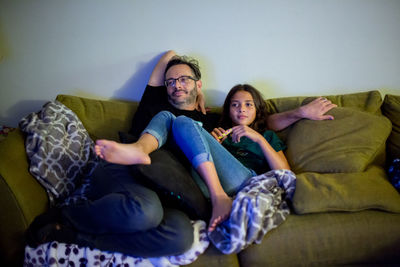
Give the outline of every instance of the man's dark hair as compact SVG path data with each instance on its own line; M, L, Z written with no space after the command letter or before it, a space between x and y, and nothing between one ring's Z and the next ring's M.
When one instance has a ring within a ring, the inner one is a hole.
M184 64L190 67L193 75L196 80L200 80L201 78L201 74L199 65L197 60L194 59L186 56L181 56L175 55L177 56L172 57L167 64L164 74L164 80L166 74L170 67L181 64Z
M222 127L226 129L230 128L234 126L230 117L230 111L231 99L235 94L236 92L241 91L245 91L251 94L255 105L256 111L256 115L255 120L248 126L260 133L262 133L267 130L267 126L266 119L268 115L267 111L267 107L262 95L259 91L252 86L248 84L238 84L231 89L228 94L223 105L223 109L220 123Z

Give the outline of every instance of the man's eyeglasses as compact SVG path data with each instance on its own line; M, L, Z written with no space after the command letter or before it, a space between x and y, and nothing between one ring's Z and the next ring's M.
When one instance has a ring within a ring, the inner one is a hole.
M177 81L183 86L185 86L189 84L192 80L194 81L198 81L198 79L196 79L190 76L181 76L177 78L172 78L165 80L165 86L168 87L175 87Z

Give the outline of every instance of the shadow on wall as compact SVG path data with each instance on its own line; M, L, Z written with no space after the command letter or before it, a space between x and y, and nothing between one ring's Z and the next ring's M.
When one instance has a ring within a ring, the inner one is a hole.
M164 53L162 53L147 62L138 62L137 64L136 71L125 83L122 87L115 91L113 98L118 99L130 100L135 101L140 101L146 86L153 70L159 60Z
M9 108L6 112L5 116L0 116L0 121L4 122L6 126L13 127L17 127L20 120L28 115L33 112L37 112L41 110L42 106L50 100L25 100L23 101L17 102L17 103ZM15 119L18 118L18 120Z
M204 90L204 91L206 103L206 106L212 108L219 108L223 106L224 101L227 94L226 92L221 91L214 89L208 89Z

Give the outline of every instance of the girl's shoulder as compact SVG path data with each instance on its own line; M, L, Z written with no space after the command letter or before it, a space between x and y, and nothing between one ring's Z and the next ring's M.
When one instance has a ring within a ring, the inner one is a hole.
M274 147L276 151L287 149L285 144L274 131L270 130L266 130L263 134L264 137L272 147Z

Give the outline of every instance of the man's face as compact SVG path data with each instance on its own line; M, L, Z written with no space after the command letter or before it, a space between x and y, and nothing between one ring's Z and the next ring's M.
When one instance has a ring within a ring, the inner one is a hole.
M197 96L197 86L202 84L192 79L185 79L185 83L183 85L179 80L175 80L174 86L167 86L168 99L171 104L175 107L179 109L190 110L194 110ZM184 64L178 64L180 65L175 65L168 69L165 76L165 80L172 79L177 79L183 76L193 77L192 71L190 67Z

